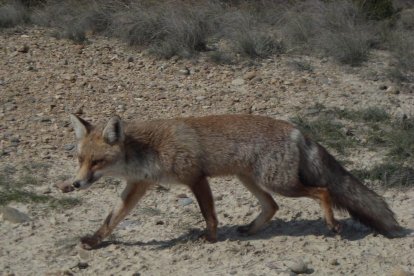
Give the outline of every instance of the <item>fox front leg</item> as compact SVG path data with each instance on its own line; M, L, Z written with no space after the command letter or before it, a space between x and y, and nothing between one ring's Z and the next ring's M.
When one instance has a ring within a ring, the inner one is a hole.
M81 238L81 247L84 249L89 250L97 247L102 241L104 239L111 234L114 229L128 214L136 205L151 185L151 183L147 182L128 182L127 185L121 195L121 201L118 208L110 212L103 224L96 232L92 235L85 236Z

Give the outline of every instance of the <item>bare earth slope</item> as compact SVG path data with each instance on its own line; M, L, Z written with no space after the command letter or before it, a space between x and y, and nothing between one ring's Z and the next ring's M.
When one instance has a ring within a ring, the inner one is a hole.
M128 218L118 228L105 247L92 251L81 250L77 245L80 236L92 232L100 225L122 190L123 183L111 179L99 182L88 190L64 195L53 185L71 176L76 169L73 147L75 140L69 122L68 112L84 112L82 116L93 121L107 119L115 113L126 119L143 119L227 113L252 113L287 119L298 114L303 114L318 102L330 107L355 109L370 106L381 106L394 116L414 116L414 96L408 90L398 94L381 90L382 80L372 76L385 65L380 60L357 69L340 67L326 60L304 58L313 67L312 71L298 71L289 65L293 57L281 57L260 61L255 64L216 65L201 57L193 61L172 59L168 61L148 57L118 41L92 37L89 45L81 46L51 37L49 31L35 28L19 32L2 31L0 37L0 167L21 170L29 166L33 175L42 180L35 185L28 185L27 189L39 194L61 198L78 198L82 202L76 206L51 208L47 203L36 204L31 202L7 204L29 214L31 222L16 224L0 219L0 275L68 275L72 274L89 275L206 275L289 275L294 267L303 263L313 275L389 275L399 270L414 272L414 239L410 237L391 240L375 235L343 214L344 232L337 236L330 234L321 218L321 212L317 203L308 199L292 199L274 196L281 208L270 225L259 234L251 237L238 236L236 225L250 222L259 210L258 204L245 188L233 178L211 179L219 221L219 243L207 244L197 239L205 225L193 196L185 188L176 186L159 187L150 192ZM403 226L414 229L414 189L404 191L376 189L384 196ZM356 150L347 158L354 161L352 167L367 167L383 159L382 153L365 150ZM186 196L193 198L192 202L179 199Z

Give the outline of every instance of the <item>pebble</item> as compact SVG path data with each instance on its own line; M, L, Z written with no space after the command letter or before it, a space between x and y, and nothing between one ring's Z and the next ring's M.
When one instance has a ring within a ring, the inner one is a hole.
M400 267L396 267L398 268L395 268L392 274L392 276L409 276L413 274L407 272Z
M292 272L299 274L307 273L308 272L308 268L306 264L301 260L297 261L289 267Z
M78 254L80 259L83 260L89 260L91 256L91 252L87 250L81 249L83 248L78 248Z
M235 86L239 86L244 85L245 81L244 79L241 78L235 79L230 83Z
M336 266L340 264L339 263L337 259L333 259L330 261L330 265Z
M17 49L18 52L23 53L27 53L29 51L29 47L28 45L24 45L20 47Z
M80 106L76 108L74 113L77 115L82 115L83 113L83 108L84 107Z
M1 210L1 211L3 215L3 219L13 223L23 223L29 221L30 221L30 217L26 214L14 208L5 206Z
M257 73L254 71L250 71L252 72L247 72L247 73L243 75L243 79L246 80L251 80L257 76Z
M194 202L193 201L191 198L180 198L178 201L178 203L182 206L186 206Z
M72 186L70 182L66 181L59 182L55 184L55 188L56 187L62 191L63 193L67 193L73 191L74 191L74 187Z
M71 82L75 82L77 78L75 74L64 74L62 77L63 80L66 80Z
M186 75L184 76L190 75L190 70L187 68L183 69L179 70L179 71L181 75Z
M69 151L73 150L75 147L75 145L73 144L68 144L64 145L64 150Z
M396 95L400 93L399 89L397 89L397 88L393 86L389 86L386 90L387 93Z
M81 269L85 269L89 267L89 264L85 262L79 262L77 265L78 268Z

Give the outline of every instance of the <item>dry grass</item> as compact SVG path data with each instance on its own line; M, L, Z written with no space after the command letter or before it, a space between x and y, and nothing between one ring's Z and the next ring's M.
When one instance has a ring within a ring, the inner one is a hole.
M1 6L0 7L0 28L7 28L22 24L26 22L27 22L27 11L25 7L18 1L11 1Z
M45 179L41 176L47 168L47 165L40 163L32 163L27 166L24 166L18 170L14 167L7 166L0 167L0 206L4 206L11 202L34 203L40 203L52 208L65 208L72 207L80 203L79 198L70 197L56 198L50 195L35 193L31 187L39 185Z
M220 63L234 62L234 56L239 56L257 59L292 52L318 55L331 57L341 63L357 66L369 59L371 49L379 47L388 49L392 54L393 59L389 74L390 78L400 81L412 81L414 59L411 46L414 40L414 27L413 12L410 5L401 0L395 2L400 11L392 20L393 24L370 20L373 14L380 14L384 11L388 19L390 11L397 10L389 7L385 0L377 5L365 0L362 6L351 0L327 1L317 0L295 1L223 1L213 0L191 1L111 0L96 0L92 1L78 0L56 1L58 0L26 1L9 0L0 6L0 27L10 27L29 22L36 24L55 28L57 37L70 39L78 43L87 42L88 35L99 33L120 38L132 46L138 47L163 58L175 56L190 57L205 51L212 51L217 53L209 54L213 61Z
M414 183L414 119L394 119L384 110L378 107L370 107L358 110L338 109L328 109L319 103L311 109L318 110L318 115L307 119L300 117L294 118L293 122L297 124L301 129L315 140L331 149L335 149L343 158L344 154L351 153L350 149L360 148L386 152L382 163L378 164L374 164L372 168L355 170L352 172L361 179L378 180L386 187L411 187ZM362 141L353 135L357 133L355 136L367 136ZM344 129L352 129L349 136Z

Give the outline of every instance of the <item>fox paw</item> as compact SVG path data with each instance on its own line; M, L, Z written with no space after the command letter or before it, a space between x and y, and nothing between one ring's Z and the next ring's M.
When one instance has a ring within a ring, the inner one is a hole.
M242 225L238 227L237 228L237 232L244 236L246 236L254 234L253 232L252 234L252 225L251 223L246 225Z
M93 235L92 236L88 235L89 236L85 236L80 239L81 245L82 248L86 250L90 250L95 248L100 244L102 240L99 236Z
M342 229L342 225L338 222L337 222L333 224L328 226L329 229L333 232L337 234L341 233Z
M216 243L217 241L217 237L206 233L204 233L200 235L199 238L204 241L211 243Z

